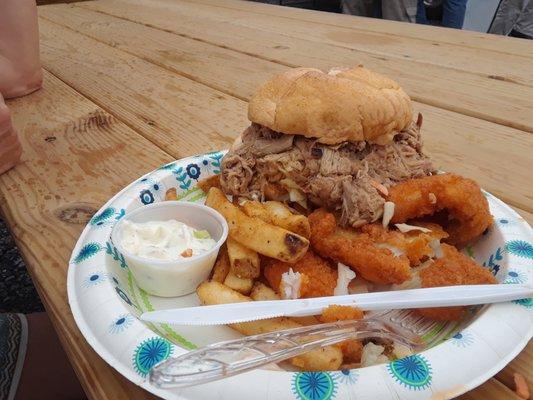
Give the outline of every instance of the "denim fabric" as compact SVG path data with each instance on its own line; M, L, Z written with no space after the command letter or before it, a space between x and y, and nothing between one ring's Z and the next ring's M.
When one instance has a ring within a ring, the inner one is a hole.
M442 4L443 8L441 26L447 27L461 29L463 25L466 10L467 0L444 0ZM426 17L426 12L423 0L418 0L416 22L422 24L430 24Z

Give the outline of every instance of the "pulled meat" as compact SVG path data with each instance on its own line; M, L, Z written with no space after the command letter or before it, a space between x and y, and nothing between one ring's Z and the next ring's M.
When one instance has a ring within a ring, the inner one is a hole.
M341 223L356 227L378 220L383 212L384 199L376 188L378 184L388 187L406 180L430 175L434 170L428 157L423 154L420 133L420 125L414 122L406 129L396 134L392 142L386 145L372 144L364 141L356 143L347 142L332 146L321 144L310 138L279 133L254 123L246 129L242 136L242 143L223 158L221 180L222 187L227 194L257 200L265 200L273 187L277 188L276 193L284 192L286 198L295 191L317 206L324 207L341 213Z

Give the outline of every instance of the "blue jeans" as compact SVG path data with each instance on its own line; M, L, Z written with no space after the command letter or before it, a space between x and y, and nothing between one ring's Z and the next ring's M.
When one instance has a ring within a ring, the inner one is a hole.
M463 25L466 10L467 0L443 0L442 5L443 9L441 26L447 27L461 29ZM417 9L416 22L422 24L428 24L425 8L423 0L418 0Z

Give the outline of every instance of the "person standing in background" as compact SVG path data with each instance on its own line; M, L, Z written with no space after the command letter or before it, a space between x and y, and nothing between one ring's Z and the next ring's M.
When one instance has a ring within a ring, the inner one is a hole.
M342 12L347 14L391 20L407 22L415 22L423 24L431 24L460 29L462 28L465 16L467 0L342 0Z
M391 20L409 22L415 22L417 7L417 0L342 0L342 13L347 14Z
M418 0L416 19L416 22L420 24L433 24L445 27L460 29L463 27L467 3L468 0ZM438 19L433 19L429 14L433 11L438 11L434 14L440 14Z
M533 39L533 0L505 0L501 1L493 21L489 30L489 33L511 36L521 38Z

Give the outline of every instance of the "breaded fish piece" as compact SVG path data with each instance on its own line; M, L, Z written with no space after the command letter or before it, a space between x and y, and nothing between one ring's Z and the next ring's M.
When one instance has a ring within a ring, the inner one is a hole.
M460 253L455 247L445 244L441 244L444 257L436 260L429 266L419 272L422 287L434 287L460 285L491 284L498 282L489 270L479 265L473 260L467 256ZM443 307L418 309L418 312L424 316L438 320L455 320L460 319L467 308L459 306L457 307Z
M280 294L280 285L283 274L289 271L290 267L295 272L299 272L305 278L301 280L300 293L300 297L305 298L313 297L332 296L337 283L337 269L328 261L315 254L312 250L308 250L304 257L293 264L286 263L282 261L271 259L263 263L264 266L263 273L271 288Z
M323 310L321 315L319 317L320 321L324 323L334 322L346 320L358 320L364 318L364 312L360 309L356 307L347 306L343 305L334 305L329 306Z
M391 249L378 247L368 233L358 233L353 230L342 228L337 225L334 215L322 209L318 209L308 216L311 228L311 236L310 240L312 248L320 255L349 266L367 280L374 283L383 284L398 284L410 279L411 273L409 259L404 255L395 256Z
M395 203L395 211L391 223L401 223L413 219L433 215L443 210L447 212L448 219L443 227L450 236L445 240L451 244L461 247L471 242L482 234L493 222L489 209L488 203L479 186L475 181L450 173L442 174L407 180L394 186L389 189L388 201Z
M400 251L408 257L411 267L416 267L423 261L435 255L434 249L431 247L431 243L436 240L438 241L449 236L439 225L431 223L416 223L415 225L432 230L429 232L423 232L415 230L404 233L397 231L385 228L380 224L375 223L366 225L361 228L362 232L368 234L372 240L380 246L386 245L391 246L390 249Z

